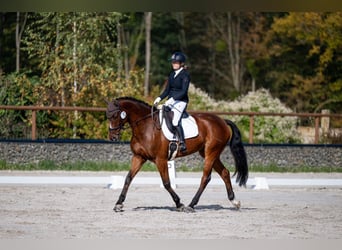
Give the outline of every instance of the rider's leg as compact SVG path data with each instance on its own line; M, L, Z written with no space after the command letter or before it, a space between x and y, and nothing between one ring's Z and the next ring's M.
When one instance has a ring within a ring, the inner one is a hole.
M173 104L172 109L172 110L174 114L173 118L172 123L175 128L178 138L179 138L180 148L181 151L185 151L186 149L186 147L184 137L184 133L183 129L181 125L181 118L184 111L187 105L187 103L183 102L177 102L177 101Z
M182 127L180 123L178 126L175 126L176 132L179 139L180 152L181 151L185 151L187 150L184 138L184 132Z

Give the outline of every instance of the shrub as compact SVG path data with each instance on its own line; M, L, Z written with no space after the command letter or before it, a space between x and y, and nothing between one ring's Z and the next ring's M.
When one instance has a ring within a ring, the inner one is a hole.
M260 89L254 92L250 92L246 95L240 97L236 100L231 102L219 101L214 100L206 93L195 87L191 84L189 89L190 101L189 109L196 110L206 110L228 112L246 112L250 111L272 113L292 113L293 111L287 107L276 98L273 98L269 91L265 89ZM298 119L297 117L287 116L282 117L278 116L255 116L254 121L254 142L261 143L296 143L301 141L300 137L296 129ZM242 134L244 140L247 140L249 133L249 116L232 116L230 117L225 117L235 122L238 126Z

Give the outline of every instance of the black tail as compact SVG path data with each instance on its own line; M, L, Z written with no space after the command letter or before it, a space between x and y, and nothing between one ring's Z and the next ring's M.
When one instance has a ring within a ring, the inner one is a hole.
M242 143L241 136L240 132L236 124L229 120L225 120L226 124L231 127L233 133L230 142L230 149L233 155L235 163L236 168L235 172L233 176L237 174L236 181L239 185L240 186L246 186L246 185L248 178L248 166L246 154L245 150Z

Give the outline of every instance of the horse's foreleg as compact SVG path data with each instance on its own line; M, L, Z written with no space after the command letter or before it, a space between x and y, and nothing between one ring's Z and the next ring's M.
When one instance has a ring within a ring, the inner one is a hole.
M134 155L131 162L131 168L126 176L123 188L114 208L112 209L116 212L120 212L123 211L123 203L125 200L128 189L134 177L138 172L141 168L141 166L147 161L139 156Z
M184 205L180 202L180 198L179 197L176 193L171 186L168 170L168 168L167 161L163 161L156 161L157 166L160 173L160 174L164 188L168 191L176 205L176 207L178 210L182 210L184 207Z
M233 205L238 209L239 209L241 205L240 202L235 200L235 194L234 194L231 182L229 170L225 168L223 164L220 160L221 159L217 159L214 164L213 167L215 170L221 177L225 184L227 192L228 198Z

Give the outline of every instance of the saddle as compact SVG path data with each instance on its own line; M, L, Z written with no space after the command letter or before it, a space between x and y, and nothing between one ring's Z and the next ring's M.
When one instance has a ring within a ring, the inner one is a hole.
M159 119L163 134L170 141L169 146L169 155L168 160L174 159L177 153L178 149L178 139L176 135L175 130L172 124L173 113L169 107L165 105L163 105L159 112ZM183 112L182 117L180 122L181 122L183 128L184 134L184 139L187 139L192 138L198 136L198 127L196 122L194 118L186 112Z
M173 112L172 112L170 107L165 105L163 105L162 110L162 117L166 124L166 125L170 132L174 134L174 138L172 139L176 139L176 132L174 127L172 123L173 116ZM182 119L185 119L189 117L189 114L185 111L184 111L181 118ZM182 123L183 120L181 120Z

